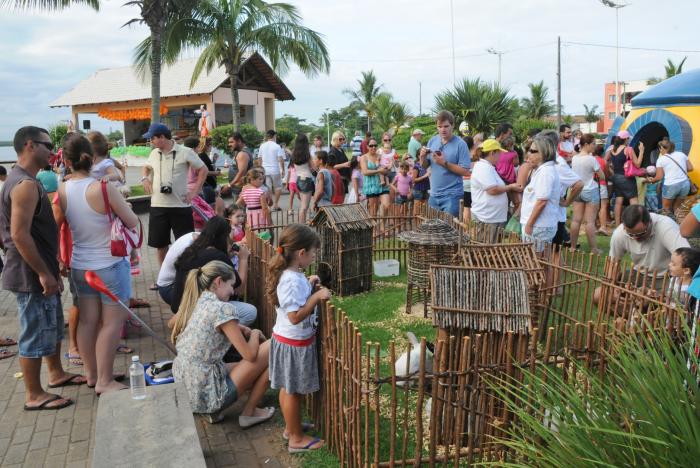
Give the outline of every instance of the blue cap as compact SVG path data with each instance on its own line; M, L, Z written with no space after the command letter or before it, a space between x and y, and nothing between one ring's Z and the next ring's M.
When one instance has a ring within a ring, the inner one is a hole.
M154 123L149 126L148 132L142 135L146 140L150 140L154 135L171 134L170 129L165 125L161 123Z

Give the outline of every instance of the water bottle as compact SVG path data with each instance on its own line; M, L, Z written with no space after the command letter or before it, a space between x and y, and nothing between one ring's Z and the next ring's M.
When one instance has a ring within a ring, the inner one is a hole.
M129 369L131 390L132 399L141 400L146 398L146 388L144 367L139 360L139 356L136 355L132 357L132 364Z

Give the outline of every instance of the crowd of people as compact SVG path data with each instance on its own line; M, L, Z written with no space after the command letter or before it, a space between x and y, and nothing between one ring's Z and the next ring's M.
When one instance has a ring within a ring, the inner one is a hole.
M168 322L177 354L172 367L173 376L187 388L193 412L204 413L212 424L221 420L223 411L246 393L250 395L237 421L244 428L269 420L276 410L258 407L268 386L277 389L290 453L323 447L323 441L306 433L311 427L301 420L302 396L318 390L315 307L331 295L316 276L306 278L303 271L314 262L321 240L307 222L312 212L330 204L365 203L372 217L388 211L393 203L407 214L411 204L423 203L492 230L494 243L500 230L511 229L540 249L551 243L575 247L583 224L591 251L597 251L596 234L607 234L609 206L614 206L614 218L619 222L611 236L610 257L621 258L629 253L636 267L656 277L670 273L687 295L700 288L694 281L700 256L684 239L700 230L700 211L694 209L681 227L669 217L638 203L637 176L647 184L647 198L656 197L658 184L664 210L676 208L690 191L691 162L666 139L659 142L655 165L644 169L645 147L631 148L632 134L620 131L609 148L601 148L592 134L574 134L567 125L555 130L533 131L521 147L515 144L512 125L501 123L491 135L458 136L454 132L455 118L449 111L436 114L436 135L423 144L424 131L414 129L406 155L398 155L389 132L377 137L356 132L351 143L352 155L345 154L346 136L336 130L327 149L321 137L297 136L289 158L270 129L256 159L239 132L228 138L231 161L224 188L217 185L218 171L209 157L210 139L175 142L168 126L153 123L144 136L153 148L141 173L144 190L151 195L147 245L156 251L160 270L153 288L174 313ZM110 241L115 218L127 229L138 230L140 222L122 194L123 173L109 156L105 138L97 132L66 135L61 148L66 171L57 178L50 165L53 144L46 129L24 126L15 134L14 145L19 160L3 181L0 196L0 235L5 252L2 286L15 294L20 318L19 355L24 377L26 410L55 410L72 404L72 400L43 390L39 376L43 359L49 370L49 388L86 384L100 394L127 388L112 367L128 312L111 298L91 288L86 273L93 270L121 302L130 302L133 265L138 263L138 249L131 256L115 255ZM283 183L299 201L298 221L281 231L269 269L266 295L276 308L276 322L270 338L254 328L258 310L244 301L250 252L245 241L246 227L262 232L279 206ZM61 303L62 275L67 277L73 301L70 353L80 357L85 375L67 373L60 364L64 317ZM220 196L231 195L229 207Z

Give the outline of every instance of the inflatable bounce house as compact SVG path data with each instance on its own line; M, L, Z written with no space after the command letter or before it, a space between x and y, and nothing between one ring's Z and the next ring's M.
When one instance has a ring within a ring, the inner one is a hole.
M643 165L649 165L651 153L663 137L668 137L675 145L677 150L687 154L696 169L688 175L700 186L700 68L670 78L641 93L631 100L632 108L627 117L618 117L613 124L607 138L606 146L610 144L613 136L621 130L628 130L633 136L631 145L636 149L640 141L644 142L645 152Z

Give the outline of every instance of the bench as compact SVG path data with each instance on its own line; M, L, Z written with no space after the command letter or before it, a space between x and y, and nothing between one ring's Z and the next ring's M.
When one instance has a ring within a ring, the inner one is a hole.
M137 214L143 214L149 212L150 206L151 194L146 194L148 195L131 196L127 198L127 202L132 205L132 210Z
M100 398L97 414L95 433L95 442L92 466L96 468L107 467L160 467L183 466L190 468L204 468L206 465L196 429L187 391L182 384L174 383L147 387L147 397L143 400L133 400L129 390L106 393Z

